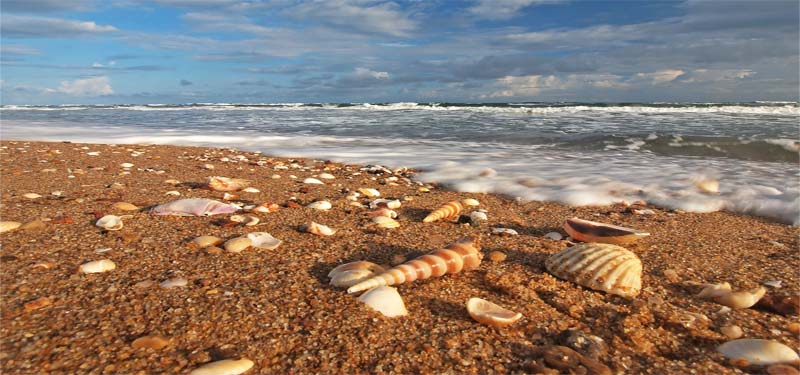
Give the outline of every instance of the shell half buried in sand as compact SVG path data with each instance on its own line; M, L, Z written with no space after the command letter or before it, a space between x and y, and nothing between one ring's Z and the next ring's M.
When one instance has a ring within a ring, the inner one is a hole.
M565 221L563 226L567 233L574 239L584 242L595 242L622 245L629 244L650 235L650 233L624 227L575 218L572 218Z
M216 176L208 177L208 181L207 185L213 190L223 192L231 192L243 190L249 186L250 181L245 179L239 179Z
M379 286L369 290L358 298L358 300L387 317L406 316L408 313L402 298L396 288L387 286Z
M270 250L276 249L278 247L282 244L282 241L274 237L270 234L266 232L253 232L247 234L246 237L251 240L251 246L256 248Z
M242 358L237 360L228 359L207 363L190 372L189 375L238 375L246 372L253 367L254 362L246 358Z
M312 221L311 223L301 226L301 230L310 233L321 236L329 236L335 234L337 231L329 227Z
M766 365L787 363L788 364L793 364L800 361L800 357L794 350L787 346L776 341L760 339L740 339L727 342L719 346L717 350L724 356L730 359L743 359L752 365Z
M574 282L585 287L625 297L633 297L639 294L641 287L642 264L640 259L633 253L626 249L615 245L595 243L587 243L573 246L553 255L546 260L545 265L550 273L559 278Z
M467 302L466 306L468 314L475 320L483 324L499 328L507 326L522 318L522 314L511 311L489 301L479 298L470 298Z

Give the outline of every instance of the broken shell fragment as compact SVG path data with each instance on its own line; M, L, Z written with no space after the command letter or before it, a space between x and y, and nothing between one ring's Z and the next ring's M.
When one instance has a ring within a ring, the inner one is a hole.
M240 236L242 237L237 237L229 240L225 242L224 247L226 251L234 253L239 253L253 245L252 240L245 236Z
M241 191L248 193L259 193L260 191L259 189L252 187L248 187L244 189Z
M515 236L519 234L516 230L508 228L496 227L492 228L492 232L491 233L495 235L506 236Z
M208 187L215 191L226 192L231 192L243 190L249 186L250 181L245 179L239 179L216 176L208 177Z
M36 199L42 197L40 194L34 193L27 193L22 195L24 196L22 197L29 199Z
M82 264L79 268L79 272L84 273L101 273L116 269L116 264L112 261L107 259L102 260L93 261Z
M121 216L109 215L105 215L96 222L96 226L97 226L109 231L115 231L119 230L123 228L123 223L122 218L128 218L133 217L129 215Z
M134 211L139 209L139 207L127 202L118 202L114 204L113 203L112 208L119 210L126 211Z
M348 293L355 293L379 286L390 285L397 285L414 281L420 279L426 279L434 277L440 277L446 274L458 273L462 271L470 271L476 269L480 264L483 255L480 251L480 244L471 237L465 237L442 249L435 250L427 254L392 268L386 271L349 288Z
M377 208L385 208L393 210L401 207L402 203L397 199L392 200L380 198L369 203L369 207L372 209Z
M332 208L332 204L330 202L322 200L323 201L316 201L306 206L308 208L310 208L320 210L327 210L331 208Z
M237 206L209 199L199 198L191 198L189 199L182 199L166 203L155 207L151 210L151 214L156 215L196 216L207 216L219 214L227 214L237 212L240 208Z
M400 295L396 288L385 286L379 286L369 290L358 298L358 300L387 317L406 316L408 312Z
M308 184L324 184L323 182L317 179L313 178L307 178L303 180L303 183Z
M745 359L749 364L756 365L766 365L788 363L793 363L800 360L800 356L793 350L789 347L776 341L760 339L741 339L723 343L717 349L724 357L731 359Z
M199 236L190 241L187 245L193 248L204 248L210 246L215 246L222 243L222 239L214 236Z
M767 290L764 286L760 286L750 291L743 291L731 292L714 297L713 298L714 301L725 306L735 309L740 309L752 307L754 305L763 297Z
M592 242L606 243L618 245L623 245L628 244L650 235L650 233L636 230L629 228L574 218L566 220L563 226L567 233L573 238L580 241L589 243Z
M8 232L18 228L22 225L22 223L13 221L4 221L0 222L0 233Z
M715 298L723 295L728 294L732 291L731 285L727 282L725 282L718 284L707 284L701 292L696 295L696 297L701 298Z
M281 245L282 241L275 238L267 232L253 232L246 235L246 236L251 242L253 247L261 249L271 250L275 249Z
M563 239L563 237L561 233L555 232L550 232L546 234L545 233L544 237L553 240L558 241Z
M368 214L371 218L382 216L394 219L398 216L396 212L387 208L380 208L374 211L373 211Z
M231 194L226 192L223 196L223 200L229 201L230 200L235 200L239 198L239 196L234 194Z
M47 297L41 297L34 300L25 303L23 306L26 311L30 311L39 309L43 308L52 304L52 300Z
M642 264L640 259L633 253L624 248L615 245L595 243L586 243L570 247L553 255L546 260L545 265L549 272L559 278L567 280L589 288L625 297L633 297L639 294L641 287Z
M312 221L310 224L304 225L301 228L303 231L317 235L324 236L329 236L334 234L337 231L326 226Z
M470 298L467 302L466 306L468 314L475 320L483 324L499 328L507 326L522 318L522 313L516 313L486 300L479 298Z
M260 219L256 217L248 215L232 215L229 219L234 222L240 223L246 226L252 226L257 225L260 221Z
M190 372L189 375L238 375L248 371L254 364L254 362L245 358L237 360L227 359L205 364Z
M335 176L331 175L333 174L326 173L322 173L318 175L319 178L324 179L335 179Z
M427 216L423 220L423 222L427 223L436 221L442 219L446 219L457 218L459 213L463 209L463 205L457 201L453 201L445 204L439 208L433 211Z
M388 229L400 227L400 223L390 217L382 216L377 216L372 218L371 222L376 226L380 228L386 228Z
M380 192L376 189L372 188L359 188L358 191L366 197L372 198L373 197L378 197L380 196Z

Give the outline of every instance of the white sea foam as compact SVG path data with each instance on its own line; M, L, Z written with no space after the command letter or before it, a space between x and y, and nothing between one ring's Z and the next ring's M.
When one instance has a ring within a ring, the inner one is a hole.
M425 171L418 176L419 180L440 182L458 191L499 193L522 200L556 201L574 205L601 205L642 199L660 206L694 212L707 212L725 210L773 218L787 223L800 224L800 187L797 169L787 169L780 164L742 160L674 157L637 152L641 139L629 139L629 146L622 149L566 152L547 145L539 145L433 140L394 137L390 139L353 136L319 136L287 133L267 134L252 130L206 129L144 129L133 126L113 126L60 122L6 121L1 130L3 139L88 142L97 143L142 143L232 147L279 156L312 157L352 162L414 167ZM698 189L694 182L706 179L719 180L719 194L708 194ZM495 173L481 173L491 168Z

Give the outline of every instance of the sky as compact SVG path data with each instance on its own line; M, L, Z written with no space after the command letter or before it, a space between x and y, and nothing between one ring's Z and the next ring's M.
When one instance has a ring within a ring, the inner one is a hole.
M275 103L298 102L512 102L535 101L604 102L730 102L765 100L798 101L800 82L800 1L664 1L456 0L398 1L348 0L152 0L3 0L0 4L0 102L4 104Z

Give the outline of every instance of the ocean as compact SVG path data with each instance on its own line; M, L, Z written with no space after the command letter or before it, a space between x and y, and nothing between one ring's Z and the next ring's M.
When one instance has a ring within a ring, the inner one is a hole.
M66 141L121 144L136 143L230 147L278 156L305 157L366 164L378 164L394 168L404 166L420 169L419 180L440 183L457 191L498 193L522 201L534 200L563 202L572 205L600 205L641 200L661 207L694 212L728 211L761 216L787 223L800 224L800 105L796 102L759 102L751 103L630 103L626 104L548 103L461 104L454 103L320 104L285 103L279 104L194 104L22 106L0 106L0 138L4 140Z

